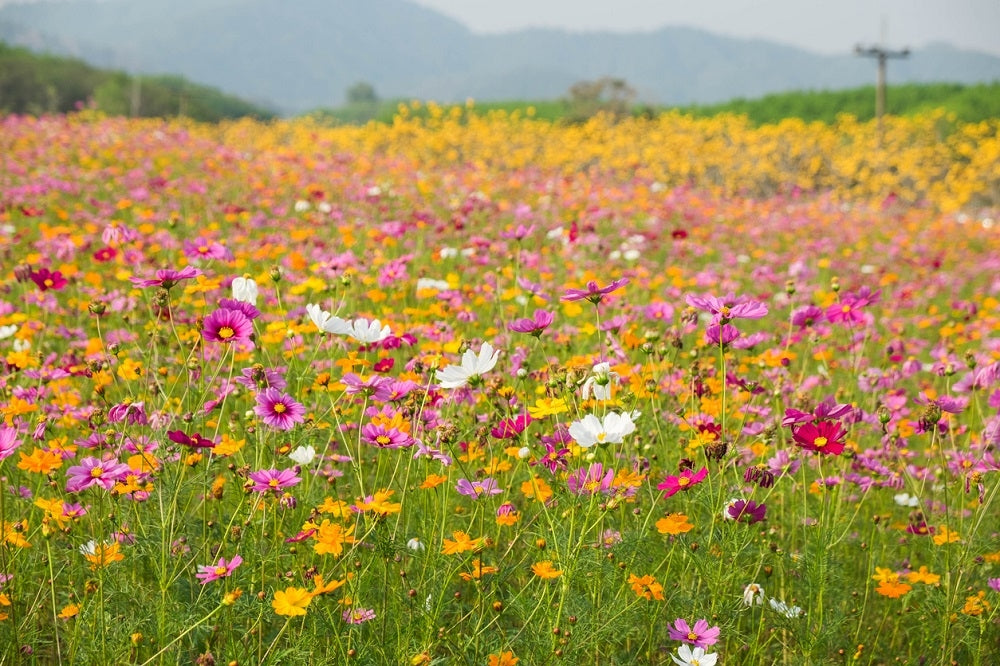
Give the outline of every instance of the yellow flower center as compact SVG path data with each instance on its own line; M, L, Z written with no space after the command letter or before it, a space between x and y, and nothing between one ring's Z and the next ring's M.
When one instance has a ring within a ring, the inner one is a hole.
M273 407L273 411L278 414L284 413L287 409L285 404L278 402Z
M52 287L54 284L53 280L49 278L44 279L44 285L47 287Z
M677 482L680 487L684 487L690 484L691 482L689 478L687 477L680 477Z
M695 641L698 639L698 635L692 631L687 634L687 636L688 640Z
M279 484L279 480L275 478L271 478L268 483L269 487L273 488L277 488Z
M218 336L223 339L228 339L234 336L235 334L234 330L228 326L224 326L219 329Z
M822 436L815 438L813 443L817 448L821 448L827 445L828 439Z
M596 437L596 440L601 443L603 443L608 435L604 432L600 432Z
M91 470L90 474L92 478L98 478L103 475L104 471L101 467L96 467Z
M392 442L389 436L383 434L376 437L376 443L382 446L384 446Z
M220 576L221 576L225 575L227 571L226 567L221 566L217 566L214 571L215 575Z

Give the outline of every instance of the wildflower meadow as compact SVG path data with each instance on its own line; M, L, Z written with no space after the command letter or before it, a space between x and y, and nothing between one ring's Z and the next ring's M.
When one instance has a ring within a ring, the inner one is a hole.
M434 107L419 118L404 106L392 124L329 128L310 120L222 123L111 118L92 113L0 118L0 663L85 664L973 664L1000 663L1000 247L993 217L1000 202L1000 123L963 125L938 114L875 123L790 121L754 128L736 116L695 120L681 115L566 125L533 119L530 112L488 113Z

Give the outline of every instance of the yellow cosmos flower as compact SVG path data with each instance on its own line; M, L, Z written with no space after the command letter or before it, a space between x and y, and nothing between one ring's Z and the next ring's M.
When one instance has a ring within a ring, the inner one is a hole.
M303 588L293 587L289 587L284 590L275 592L272 602L272 606L276 614L289 617L300 616L306 615L306 610L313 598L313 594Z

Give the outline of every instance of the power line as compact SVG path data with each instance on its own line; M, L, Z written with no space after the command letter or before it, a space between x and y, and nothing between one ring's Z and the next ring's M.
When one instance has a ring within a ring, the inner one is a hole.
M882 127L882 117L885 111L886 91L886 64L888 59L901 59L909 56L910 50L906 48L894 52L881 46L874 46L864 47L859 44L855 46L855 54L859 56L876 58L878 63L877 72L876 95L876 115L879 138L881 141Z

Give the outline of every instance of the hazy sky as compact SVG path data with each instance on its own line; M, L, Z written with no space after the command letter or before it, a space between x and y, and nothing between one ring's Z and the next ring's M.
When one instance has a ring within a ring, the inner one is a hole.
M885 26L885 44L891 47L919 47L934 41L948 42L957 47L978 50L1000 55L1000 0L411 0L453 17L477 32L498 32L529 27L560 27L573 30L644 30L669 25L696 27L726 35L750 38L763 38L824 53L850 52L856 43L879 43Z

